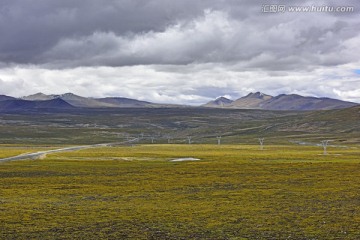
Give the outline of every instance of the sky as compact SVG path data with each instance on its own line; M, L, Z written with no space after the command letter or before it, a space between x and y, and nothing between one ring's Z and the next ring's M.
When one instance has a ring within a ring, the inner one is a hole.
M69 92L88 97L100 97L119 96L161 103L202 104L221 96L236 99L249 93L259 91L272 95L285 94L299 94L307 96L327 97L356 102L360 102L360 2L356 0L329 1L315 0L154 0L0 0L0 94L19 97L41 92L47 94L59 94ZM335 12L316 10L309 12L291 12L293 6L310 7L353 7L351 12Z

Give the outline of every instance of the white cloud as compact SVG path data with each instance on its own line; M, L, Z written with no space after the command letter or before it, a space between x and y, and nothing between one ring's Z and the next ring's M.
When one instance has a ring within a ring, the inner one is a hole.
M229 67L225 65L211 64L195 64L181 67L183 71L175 72L170 71L169 66L147 65L119 67L82 67L71 69L55 70L32 67L24 67L0 69L1 94L13 95L18 97L38 92L49 94L71 92L84 96L93 97L120 96L161 103L175 103L199 105L217 97L225 95L234 99L245 95L252 91L261 91L273 95L285 93L294 93L313 96L338 98L344 100L360 102L360 95L356 89L360 89L360 82L358 76L353 70L359 64L350 64L337 67L322 67L312 71L277 72L279 74L270 74L266 72L252 71L235 71L236 67Z

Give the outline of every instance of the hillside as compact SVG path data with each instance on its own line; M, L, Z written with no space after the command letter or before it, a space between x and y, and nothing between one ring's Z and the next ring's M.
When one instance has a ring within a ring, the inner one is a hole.
M15 98L8 96L4 95L0 95L0 101L11 100L15 99Z
M66 108L62 111L53 109L49 112L39 111L39 106L28 106L32 103L21 99L20 101L8 101L5 110L11 109L11 111L4 111L4 101L0 103L0 112L13 113L0 115L0 129L2 133L0 140L5 143L11 143L16 139L21 138L23 143L44 141L48 143L60 143L64 142L78 144L122 141L126 136L137 137L142 133L145 137L144 141L148 143L151 136L156 137L156 143L167 143L169 137L176 143L185 143L187 136L192 136L193 143L212 143L216 142L216 136L221 135L224 143L241 144L257 144L258 137L265 137L266 143L287 144L293 141L317 143L324 139L335 140L334 144L345 144L360 143L360 106L345 109L313 111L280 111L241 109L207 108L84 108L76 108L76 112ZM42 129L42 132L33 132L33 128ZM49 105L42 105L41 107L53 107L51 100Z

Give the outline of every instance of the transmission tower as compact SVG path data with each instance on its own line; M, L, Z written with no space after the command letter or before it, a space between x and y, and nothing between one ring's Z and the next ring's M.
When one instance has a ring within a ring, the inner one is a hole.
M258 141L259 139L260 146L260 150L263 150L264 140L264 138L259 138Z

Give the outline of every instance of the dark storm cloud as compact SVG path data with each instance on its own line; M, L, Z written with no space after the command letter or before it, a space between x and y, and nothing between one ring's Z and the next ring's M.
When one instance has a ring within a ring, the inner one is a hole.
M49 67L108 66L120 66L144 64L170 64L181 65L193 63L219 63L240 64L242 68L256 68L273 70L292 68L296 65L301 68L319 65L337 65L352 61L357 56L340 43L354 38L358 39L359 19L351 17L347 14L337 15L326 13L290 13L268 14L260 12L263 4L285 3L282 1L271 1L273 2L226 0L221 1L211 0L204 1L136 0L92 0L84 1L64 0L60 1L38 0L29 1L15 0L2 0L0 10L0 62L7 63L38 64ZM306 5L308 1L291 0L292 5ZM337 58L335 53L343 52L343 57ZM319 5L327 1L317 1Z
M88 0L84 1L78 0L63 0L59 1L47 0L31 0L27 1L19 0L0 0L0 28L1 32L0 45L0 59L4 62L33 63L41 62L38 56L52 47L63 39L74 38L85 36L90 36L95 32L110 32L120 36L128 34L133 34L144 32L155 31L155 32L164 30L168 25L175 24L178 19L191 18L199 14L204 9L204 5L212 6L211 1L204 1L194 2L189 0L179 1L157 0L122 0L118 1L114 0Z

